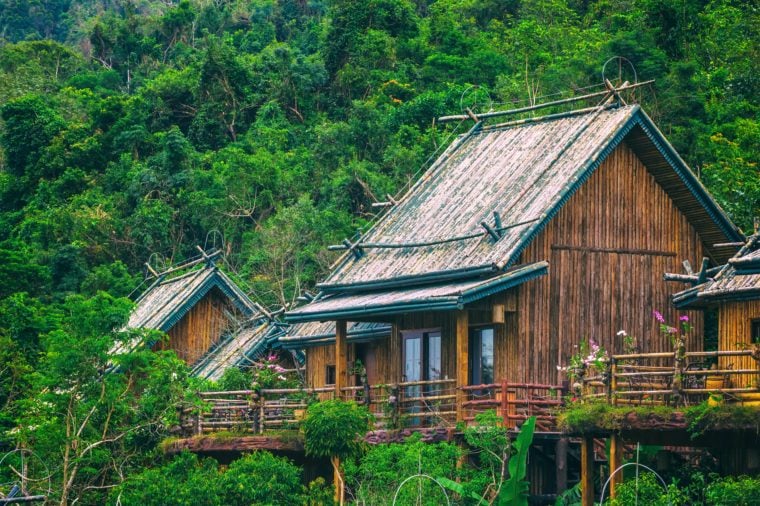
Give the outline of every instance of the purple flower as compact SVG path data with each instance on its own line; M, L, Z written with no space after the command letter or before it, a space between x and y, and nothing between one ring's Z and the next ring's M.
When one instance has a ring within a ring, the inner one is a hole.
M689 319L688 315L683 315L678 319L682 322L688 322L689 320Z
M667 333L670 334L676 334L678 331L675 327L669 326L667 328Z
M655 310L654 309L653 314L655 318L658 322L663 323L665 322L665 320L663 316L659 311Z

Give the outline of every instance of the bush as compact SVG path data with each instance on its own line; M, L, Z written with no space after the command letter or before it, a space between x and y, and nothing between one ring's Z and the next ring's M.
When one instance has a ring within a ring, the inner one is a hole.
M760 504L760 477L751 477L744 476L736 478L732 477L720 478L708 485L706 492L706 501L708 505L723 506L751 506Z
M222 506L218 491L219 473L217 463L212 459L199 460L195 454L185 452L179 455L166 465L146 470L140 473L130 476L110 494L108 503L112 505L131 506L182 506L192 504L196 506Z
M301 483L301 470L285 458L276 457L265 451L257 451L233 462L221 477L219 487L221 494L222 504L257 505L275 505L279 506L300 505L304 503L304 488Z
M422 442L416 434L403 444L374 445L362 458L344 461L345 479L349 492L359 504L367 504L378 505L391 504L395 493L402 481L411 476L420 473L435 477L446 477L453 480L457 477L457 462L462 454L460 448L450 443L431 444ZM427 478L419 481L411 480L400 491L397 504L437 505L446 503L441 487Z
M313 404L308 408L306 416L302 424L305 442L305 451L307 455L318 457L334 457L345 458L359 453L362 447L363 442L362 438L370 428L371 416L365 407L357 405L354 401L328 400Z

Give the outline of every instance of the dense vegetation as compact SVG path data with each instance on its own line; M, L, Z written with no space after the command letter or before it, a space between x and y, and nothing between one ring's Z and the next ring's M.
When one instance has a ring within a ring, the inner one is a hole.
M187 382L185 367L168 354L125 356L121 376L103 375L111 366L105 354L115 340L135 337L116 332L131 307L125 298L141 283L143 262L170 263L194 256L195 246L222 246L233 269L270 306L286 305L323 275L333 258L323 247L364 228L374 213L371 203L401 190L463 125L438 126L432 119L470 106L478 110L509 107L598 89L602 64L615 54L633 62L640 78L658 80L640 96L648 112L737 222L747 230L760 210L760 178L757 167L759 78L757 72L760 18L756 3L727 0L367 0L207 0L106 2L101 0L0 0L0 445L0 453L21 443L35 450L53 469L56 501L100 504L110 488L152 461L154 448L172 417L171 407Z

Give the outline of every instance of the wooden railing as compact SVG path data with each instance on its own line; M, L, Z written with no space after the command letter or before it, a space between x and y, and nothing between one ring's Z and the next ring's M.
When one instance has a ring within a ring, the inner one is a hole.
M526 383L513 383L503 382L490 384L468 386L462 387L466 394L466 399L463 405L466 423L473 421L477 415L488 410L495 410L498 416L502 418L506 427L511 428L517 428L529 417L536 416L537 420L536 424L538 432L556 432L555 410L562 405L565 389L559 385L553 385Z
M446 379L389 384L356 386L342 389L341 397L345 400L353 400L368 407L375 418L377 428L422 427L431 427L443 425L454 425L456 417L456 381L452 379Z
M331 387L310 389L275 389L204 392L198 394L202 402L197 406L183 408L181 414L181 430L186 435L200 435L214 432L227 431L235 433L261 433L267 430L295 428L310 402L332 398L335 390Z
M580 383L582 391L577 393L584 399L604 399L613 404L647 405L645 404L678 406L700 403L712 395L719 394L727 401L740 400L747 394L760 393L760 354L755 350L735 350L700 352L688 352L682 349L669 353L642 353L613 355L602 371L590 371L582 377ZM709 361L713 363L712 367L708 366Z

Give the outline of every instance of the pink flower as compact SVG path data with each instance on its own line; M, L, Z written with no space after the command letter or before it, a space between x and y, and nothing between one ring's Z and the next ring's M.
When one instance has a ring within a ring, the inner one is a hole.
M678 319L682 322L688 322L689 320L689 319L688 315L683 315Z
M667 333L670 334L676 334L678 331L675 327L669 326L667 328Z
M665 322L665 320L663 316L659 311L655 310L654 309L653 314L655 318L658 322L663 323Z

